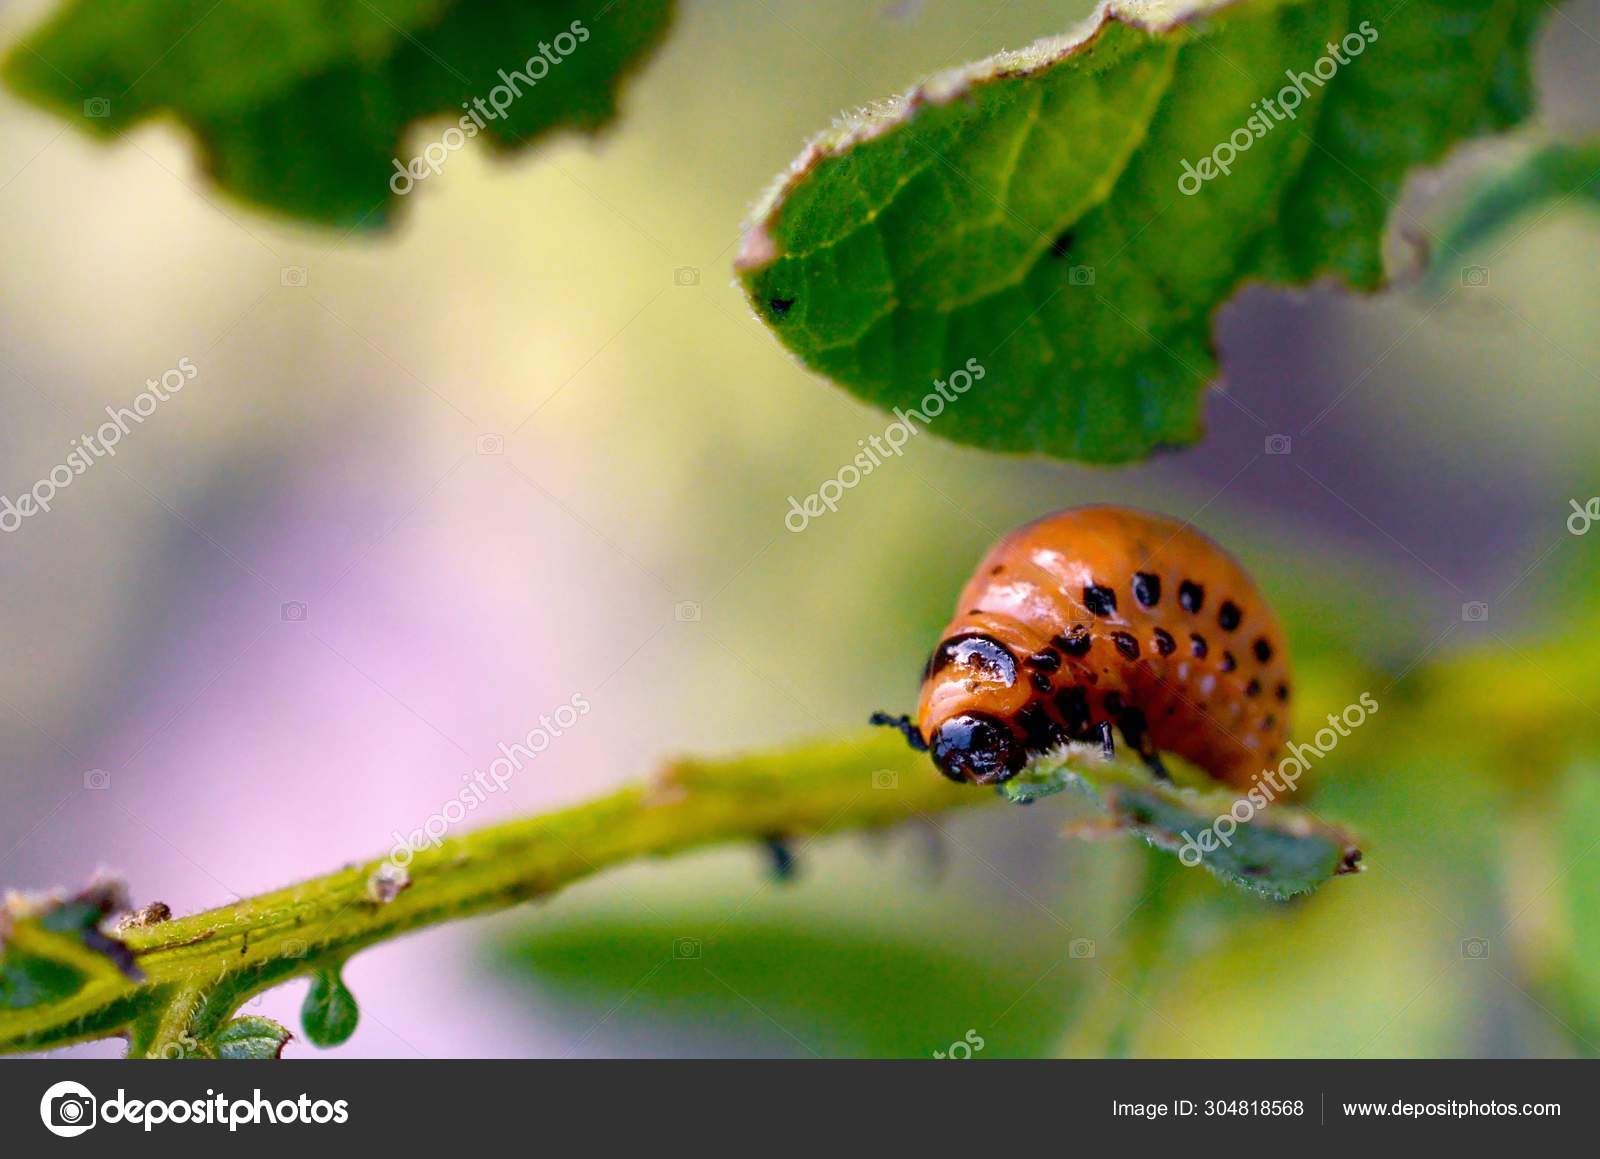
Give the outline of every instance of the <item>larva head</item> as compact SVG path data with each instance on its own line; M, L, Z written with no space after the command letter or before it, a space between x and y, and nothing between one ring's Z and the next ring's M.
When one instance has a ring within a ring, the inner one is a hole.
M1018 773L1026 761L1026 748L1010 723L1030 697L1015 655L1005 643L989 635L970 633L947 638L933 653L925 676L918 716L919 727L935 763L944 774L955 781L993 785Z

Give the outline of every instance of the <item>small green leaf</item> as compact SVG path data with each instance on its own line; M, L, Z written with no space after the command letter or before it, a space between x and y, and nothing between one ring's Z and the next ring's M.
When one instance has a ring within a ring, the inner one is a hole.
M128 906L122 884L102 878L74 897L12 895L0 910L0 1009L20 1010L62 1001L93 985L109 993L131 988L141 977L125 944L100 928L108 916Z
M165 109L195 130L213 178L228 192L265 208L321 224L348 228L385 223L401 196L431 178L468 136L482 135L505 150L564 127L593 133L614 116L618 83L650 53L670 23L674 0L617 0L603 6L579 0L362 0L360 4L332 5L312 0L68 0L5 61L4 77L17 92L98 135L112 137ZM431 145L438 146L408 186L399 171ZM422 118L448 118L425 133L406 131Z
M1217 372L1211 332L1214 313L1246 281L1299 286L1326 275L1368 291L1384 283L1381 244L1389 211L1407 174L1467 136L1507 127L1529 110L1528 42L1545 0L1211 0L1204 2L1103 5L1086 29L934 78L903 98L849 120L812 143L757 208L738 265L756 312L806 364L875 406L920 413L934 432L964 444L1099 462L1127 461L1201 435L1201 393ZM1202 182L1199 172L1220 162L1230 170Z
M1114 826L1143 838L1149 845L1175 855L1188 867L1204 866L1222 880L1278 901L1311 892L1334 875L1360 871L1361 851L1353 835L1314 818L1301 809L1264 798L1259 803L1243 792L1189 788L1157 779L1141 765L1123 760L1107 760L1089 745L1071 744L1033 761L1021 774L1001 786L1001 794L1015 802L1030 802L1072 786L1083 791L1105 809Z
M274 1020L260 1016L247 1016L233 1019L215 1035L211 1045L219 1059L277 1059L292 1036L291 1032Z
M1563 204L1600 208L1600 141L1585 143L1550 143L1529 152L1510 167L1485 178L1435 235L1435 257L1429 271L1428 284L1436 291L1469 274L1461 265L1515 222L1540 209L1552 210Z
M343 981L337 965L319 970L312 975L311 983L301 1009L302 1023L308 1040L318 1047L331 1047L345 1042L355 1030L359 1017L359 1011L355 998Z

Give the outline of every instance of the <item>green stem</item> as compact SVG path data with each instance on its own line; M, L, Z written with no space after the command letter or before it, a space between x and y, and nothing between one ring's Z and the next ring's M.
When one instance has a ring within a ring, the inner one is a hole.
M1193 893L1184 887L1188 878L1173 880L1173 875L1187 872L1151 846L1139 850L1143 871L1141 875L1142 901L1128 918L1124 941L1119 950L1121 997L1117 1019L1107 1037L1103 1057L1130 1058L1134 1041L1149 1012L1149 995L1156 989L1153 982L1163 967L1170 964L1177 926Z
M47 1048L79 1040L126 1033L134 1056L171 1056L201 1049L251 995L401 933L542 897L597 871L641 856L660 856L717 843L778 835L794 837L885 825L946 808L996 801L995 793L951 785L898 738L878 733L722 761L685 760L670 765L650 781L547 815L479 829L417 853L408 866L409 884L389 901L377 900L369 883L380 859L204 913L128 929L119 936L132 954L139 981L116 969L78 970L83 983L64 997L7 1008L0 1000L0 1052ZM6 953L45 935L18 926Z

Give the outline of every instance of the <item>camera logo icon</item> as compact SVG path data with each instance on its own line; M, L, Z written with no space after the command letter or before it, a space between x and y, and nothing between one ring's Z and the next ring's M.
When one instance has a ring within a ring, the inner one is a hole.
M876 789L894 789L898 787L898 772L891 769L879 769L872 773L872 786Z
M1090 266L1074 266L1069 269L1069 284L1073 286L1090 286L1095 284L1095 268Z
M308 285L308 271L306 267L296 266L281 267L280 278L281 284L286 287L302 288Z
M674 269L674 285L681 287L697 286L700 281L700 270L695 267L685 266Z
M1461 941L1461 955L1464 959L1475 960L1487 960L1490 955L1490 944L1488 940L1483 938L1468 938Z
M673 947L673 955L675 959L684 960L700 959L702 955L702 943L700 939L692 937L679 937L674 940Z
M1489 608L1486 603L1479 601L1463 603L1461 610L1461 619L1466 622L1486 622L1489 618Z
M281 619L287 622L304 622L307 617L307 604L297 601L292 601L281 604Z
M477 437L476 446L478 455L501 455L504 450L504 439L500 434L486 433Z
M674 614L677 622L697 622L701 620L701 607L700 603L684 601L676 604Z
M1096 944L1094 940L1085 938L1072 939L1069 945L1069 956L1073 959L1089 959L1096 957Z
M111 787L111 774L105 769L91 769L84 773L83 781L85 790L103 790Z
M41 1118L47 1130L60 1137L75 1137L93 1128L97 1121L97 1100L87 1087L74 1081L61 1081L50 1086L43 1095L40 1105Z
M1290 436L1279 434L1267 436L1265 440L1265 454L1270 455L1287 455L1291 453L1292 441Z
M83 103L83 113L84 117L100 119L109 117L111 113L111 103L109 99L104 97L94 97L86 99Z
M1474 265L1463 267L1461 277L1463 286L1470 287L1487 287L1490 282L1490 271L1486 267Z

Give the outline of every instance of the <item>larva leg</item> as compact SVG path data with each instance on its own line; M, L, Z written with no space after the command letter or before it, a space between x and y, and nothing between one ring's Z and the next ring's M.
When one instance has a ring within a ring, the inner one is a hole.
M1170 782L1171 778L1162 761L1158 752L1153 751L1141 754L1142 759L1153 775L1158 780Z
M1156 779L1167 781L1171 779L1160 758L1159 752L1151 741L1145 714L1139 709L1130 707L1123 710L1118 717L1118 725L1127 744L1139 754Z
M895 716L880 711L873 713L869 720L870 725L894 728L902 733L913 750L920 752L927 752L927 745L917 728L906 714Z
M773 835L764 838L764 843L768 856L772 876L776 881L785 882L792 880L796 872L796 864L793 852L787 840L783 836Z
M1108 760L1115 759L1115 747L1112 724L1108 721L1103 721L1097 727L1098 737L1104 757Z

